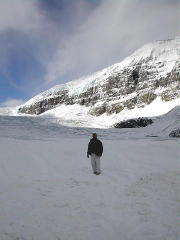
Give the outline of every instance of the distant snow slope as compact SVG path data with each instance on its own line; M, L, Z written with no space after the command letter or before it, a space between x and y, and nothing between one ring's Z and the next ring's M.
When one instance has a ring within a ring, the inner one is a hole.
M111 128L115 124L121 121L133 118L144 117L148 117L153 118L157 116L160 116L167 113L172 110L173 113L173 108L177 107L178 110L180 106L180 99L176 99L169 102L165 102L158 98L149 105L143 108L136 108L132 110L124 110L120 113L111 115L105 113L99 117L88 115L89 108L78 104L72 105L62 105L46 112L42 114L40 120L48 122L48 124L54 123L71 127L78 127L99 128ZM0 108L0 116L25 116L30 118L37 118L36 116L32 116L24 114L19 114L17 110L18 108ZM176 116L170 115L173 121L176 120Z
M153 117L162 115L169 112L171 110L176 106L180 106L180 99L176 99L169 102L162 101L160 98L157 98L149 105L143 108L135 108L132 110L128 110L126 109L120 112L120 113L109 115L106 113L100 116L96 117L97 116L92 116L88 114L89 108L77 104L75 105L62 105L46 112L41 115L42 117L46 117L55 119L62 124L73 127L87 127L94 128L92 127L103 128L107 128L111 127L116 123L125 120L133 118L144 117Z
M0 136L4 137L20 139L29 139L33 138L38 139L47 139L56 137L58 138L65 134L65 135L70 136L73 138L79 136L85 136L89 135L93 132L97 132L101 136L106 139L112 138L115 139L141 139L149 137L155 136L159 139L168 139L170 132L180 128L180 106L177 106L167 113L163 115L156 117L152 118L153 122L154 123L144 128L128 129L102 128L103 119L98 123L94 124L94 129L92 122L90 122L94 120L84 119L80 116L81 120L77 118L73 120L73 121L66 117L66 113L62 118L58 118L47 116L36 117L24 116L0 116ZM89 128L85 128L84 126L88 126L89 124ZM69 112L67 109L67 114ZM100 126L100 128L97 127Z

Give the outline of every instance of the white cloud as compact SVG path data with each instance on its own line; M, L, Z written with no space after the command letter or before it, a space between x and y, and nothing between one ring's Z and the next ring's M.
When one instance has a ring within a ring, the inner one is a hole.
M20 105L24 103L24 101L20 99L7 98L6 101L5 101L1 103L0 102L0 107L15 107Z

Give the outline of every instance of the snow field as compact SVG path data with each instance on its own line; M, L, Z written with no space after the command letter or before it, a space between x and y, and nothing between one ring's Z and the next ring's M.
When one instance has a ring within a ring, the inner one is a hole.
M91 173L90 159L85 158L89 136L73 138L63 134L57 138L36 140L31 139L27 140L0 137L0 240L7 240L110 240L145 240L177 240L179 232L179 205L180 201L179 190L180 171L179 158L179 142L175 140L166 140L146 139L126 140L102 139L104 146L104 154L101 161L103 173L97 177Z

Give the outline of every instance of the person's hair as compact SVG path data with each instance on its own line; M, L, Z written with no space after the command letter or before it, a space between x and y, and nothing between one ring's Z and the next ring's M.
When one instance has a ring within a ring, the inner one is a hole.
M93 137L97 137L97 134L95 133L92 134Z

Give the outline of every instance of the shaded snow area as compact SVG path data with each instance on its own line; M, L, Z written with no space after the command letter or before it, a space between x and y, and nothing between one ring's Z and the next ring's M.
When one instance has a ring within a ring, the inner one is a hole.
M179 189L180 175L180 148L178 139L168 137L166 130L175 124L174 117L178 125L179 111L176 107L171 112L164 116L155 123L144 129L102 129L74 128L66 127L50 122L44 118L38 118L7 116L0 116L0 240L122 240L179 240L180 206L180 193ZM101 162L102 174L97 176L92 173L90 159L86 158L87 145L89 141L90 135L93 131L97 132L104 145L104 152ZM160 137L146 137L147 133L158 133Z

